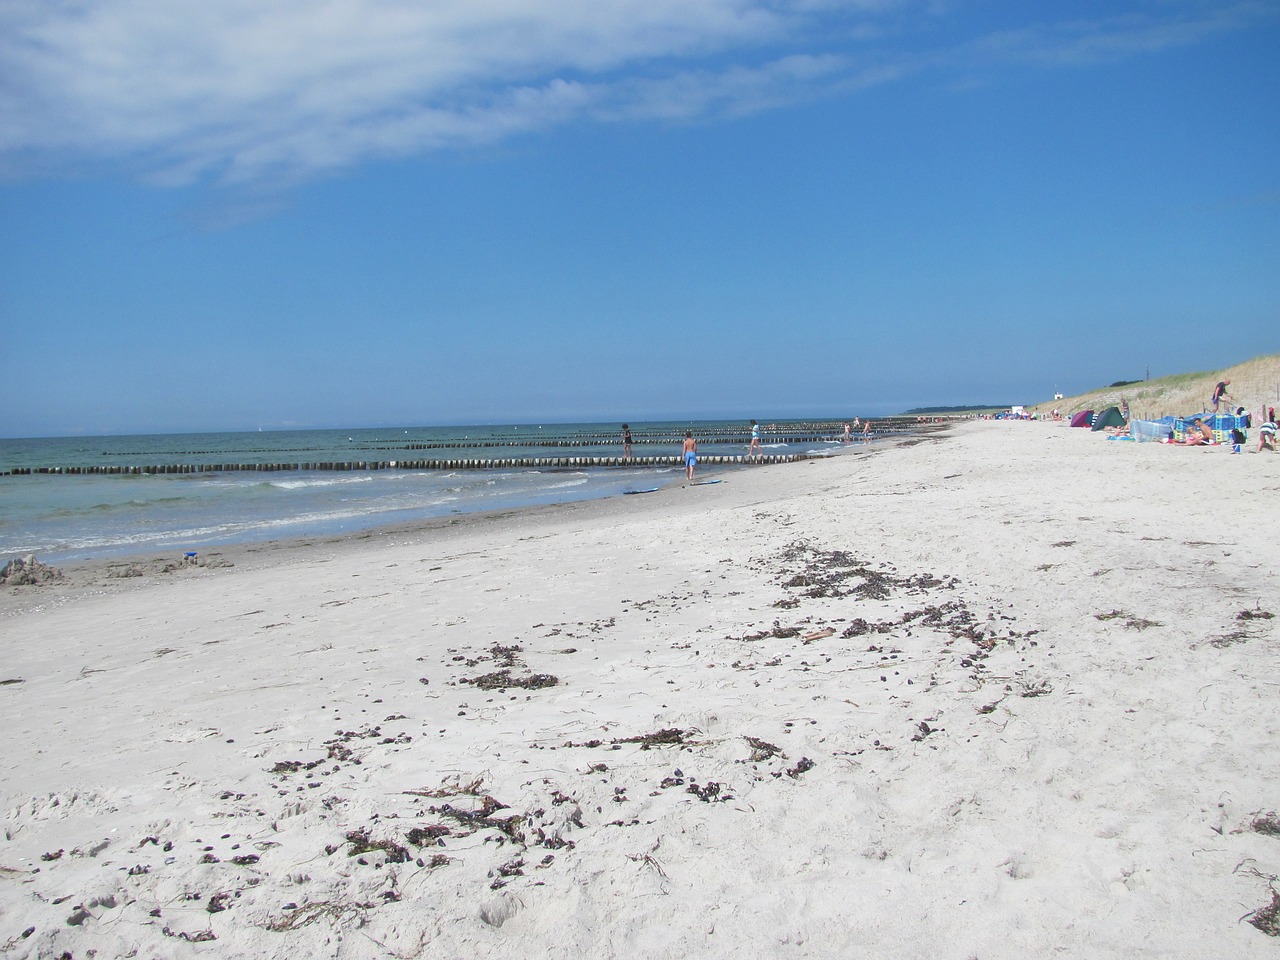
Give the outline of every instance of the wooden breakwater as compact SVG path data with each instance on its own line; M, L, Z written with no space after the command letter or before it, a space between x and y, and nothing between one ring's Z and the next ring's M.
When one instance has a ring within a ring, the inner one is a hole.
M352 446L352 450L373 452L484 449L620 447L622 435L593 433L570 436L498 436L475 439L460 437L437 440L364 440ZM803 432L766 430L760 437L762 444L826 443L842 440L842 431ZM750 432L727 430L696 437L701 446L747 446L750 442ZM683 433L633 431L632 446L659 445L681 445ZM877 421L871 437L875 439L915 432L920 426L912 421ZM263 454L303 454L329 448L303 447L278 447L274 448L257 448L256 452ZM179 449L163 451L166 456L201 456L216 455L217 451L206 449ZM117 456L146 456L146 451L116 451ZM864 437L860 429L853 432L851 439L861 441Z
M682 467L684 462L681 456L630 457L582 457L499 458L495 459L464 458L399 460L369 460L274 463L182 463L151 465L101 465L16 468L0 472L0 476L50 475L152 475L245 472L351 471L408 470L532 469L571 469L617 467ZM725 456L709 455L699 457L698 466L765 465L796 462L811 458L805 454L786 454L748 458L742 455Z
M340 451L332 447L288 446L222 451L207 449L175 449L102 452L116 463L13 466L0 466L0 477L39 475L141 475L326 471L540 469L571 469L625 467L682 467L681 455L623 457L602 455L604 448L622 452L619 435L596 433L588 434L528 437L455 437L441 441L424 439L364 440ZM767 425L760 439L766 447L775 444L834 443L842 439L843 424L839 433L827 428L836 424ZM858 447L868 440L893 440L941 428L901 416L876 420L869 437L856 429L850 438ZM766 454L748 459L745 454L723 455L708 453L698 456L701 466L768 465L809 460L822 453ZM751 439L748 430L725 427L697 437L703 449L745 448ZM684 438L669 431L633 432L633 447L657 446L678 447ZM581 456L502 455L528 449L531 454L574 447L587 448ZM440 449L442 455L423 458L399 454ZM472 450L487 452L483 457L457 456ZM343 459L314 459L337 454ZM253 459L236 459L246 453Z
M556 439L516 440L501 439L478 441L417 441L389 443L370 442L365 445L371 449L396 449L411 450L528 447L558 448L616 446L622 444L619 436L609 435L605 437L592 436ZM762 434L760 439L763 444L786 444L832 442L842 439L842 434L825 433L810 435L794 435ZM697 438L700 445L711 446L748 445L751 439L749 434L735 436L701 436ZM646 436L633 433L632 446L681 444L683 436L662 435ZM872 435L877 438L906 431L876 429ZM862 439L862 434L856 433L851 439Z

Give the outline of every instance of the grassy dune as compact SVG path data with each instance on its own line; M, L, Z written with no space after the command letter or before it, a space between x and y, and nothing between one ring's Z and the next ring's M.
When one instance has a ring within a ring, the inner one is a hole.
M1268 406L1280 407L1280 353L1257 357L1225 369L1173 375L1120 387L1109 387L1056 401L1043 401L1031 409L1044 414L1056 408L1068 415L1085 409L1102 410L1128 399L1132 416L1153 419L1169 414L1180 415L1205 410L1215 384L1220 380L1229 379L1228 393L1234 400L1256 414L1263 414Z

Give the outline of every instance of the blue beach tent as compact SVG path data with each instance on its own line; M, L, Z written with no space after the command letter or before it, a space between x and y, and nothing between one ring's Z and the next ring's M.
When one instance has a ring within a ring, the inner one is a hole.
M1135 419L1130 421L1130 434L1139 442L1163 441L1173 436L1176 418L1172 416L1167 416L1154 420L1145 420Z

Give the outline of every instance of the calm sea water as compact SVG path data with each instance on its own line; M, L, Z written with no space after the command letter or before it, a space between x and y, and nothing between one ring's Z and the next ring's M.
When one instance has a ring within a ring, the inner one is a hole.
M532 460L551 457L620 457L620 424L560 424L234 433L0 440L0 474L17 469L101 466L159 466L171 464L255 464L456 459L516 459L517 466L487 469L294 470L266 473L239 470L189 474L0 476L0 561L31 554L49 563L170 550L183 552L231 543L344 533L452 514L605 497L658 486L684 477L682 468L658 466L567 468L533 466ZM632 423L635 457L677 455L685 427L693 429L703 455L739 455L746 451L742 422L705 421L693 423ZM844 451L833 425L824 425L832 439L789 444L763 440L767 453L825 455ZM812 426L780 425L780 433L819 435Z

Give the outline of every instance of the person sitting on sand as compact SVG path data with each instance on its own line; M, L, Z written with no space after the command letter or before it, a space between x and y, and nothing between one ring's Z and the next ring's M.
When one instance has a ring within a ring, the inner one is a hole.
M683 455L685 463L687 480L692 480L694 476L696 462L697 442L692 437L691 431L687 430L685 439L683 445Z
M1199 418L1195 418L1190 429L1187 431L1187 435L1184 441L1185 445L1206 445L1214 443L1214 438L1212 430Z
M1272 452L1276 452L1276 438L1277 426L1273 419L1259 426L1259 441L1258 452L1262 452L1263 449L1268 449Z

